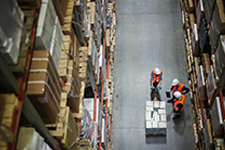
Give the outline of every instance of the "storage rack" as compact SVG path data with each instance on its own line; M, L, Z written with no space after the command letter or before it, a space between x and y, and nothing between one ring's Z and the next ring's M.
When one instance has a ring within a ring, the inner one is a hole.
M214 122L212 122L213 117L211 113L216 113L224 118L222 121L224 123L225 116L224 113L224 101L223 97L224 93L223 91L224 87L224 74L218 79L216 83L217 89L207 88L208 87L212 87L212 81L219 77L214 77L216 74L215 66L217 65L213 61L213 56L218 49L218 47L213 47L212 43L214 43L217 39L213 37L213 30L211 27L213 23L215 27L215 19L219 18L222 23L225 21L222 17L224 15L224 11L218 10L215 9L218 1L224 3L224 1L216 0L211 1L193 0L180 0L182 15L183 26L184 34L184 38L187 60L187 69L190 92L190 99L193 104L193 113L195 122L193 126L194 130L195 138L196 149L200 150L203 149L209 149L220 148L224 149L224 135L218 137L213 130L215 129L215 126L213 127ZM216 109L221 109L222 113L216 112L211 108L215 106L216 97L218 97L220 101L220 106ZM219 32L217 38L225 33ZM213 75L212 80L209 80L209 75ZM220 15L214 15L219 11ZM224 126L220 124L222 131ZM219 145L219 141L222 141ZM219 6L223 7L222 5Z
M12 74L4 60L0 56L0 71L1 81L6 79L16 95L19 101L19 109L14 112L13 122L12 129L11 129L14 134L13 143L9 144L8 149L15 149L17 141L20 124L21 111L30 123L41 135L45 140L46 143L53 149L61 149L59 145L59 141L56 139L54 139L46 125L42 120L38 113L29 99L26 95L26 89L29 73L28 71L26 75L22 77L17 77ZM107 61L107 70L105 75L100 66L100 73L101 85L95 80L97 79L91 81L91 78L94 79L93 69L92 71L92 77L89 77L89 82L95 83L95 86L92 86L94 93L94 116L93 121L96 121L96 104L98 95L97 86L102 86L100 98L101 102L101 106L105 108L105 117L106 127L108 127L107 132L109 135L109 139L107 139L107 147L103 146L105 150L106 149L111 149L111 142L110 144L111 134L112 113L111 111L108 116L109 108L112 112L112 98L110 103L110 95L112 96L113 92L113 73L112 75L114 57L115 39L115 23L115 5L116 1L112 0L101 0L102 4L104 3L103 12L104 10L106 15L110 11L110 18L111 22L110 27L111 30L110 35L106 35L103 26L102 37L102 41L104 56ZM33 24L31 39L31 45L27 57L25 68L27 71L30 67L33 53L37 23L39 15L41 0L35 0L31 2L27 2L26 0L18 0L18 2L27 5L20 8L28 9L34 11L36 16L35 22ZM107 95L106 100L104 97L104 78L110 81L110 87L107 87ZM74 118L79 125L82 119L82 112L77 113L73 114ZM102 150L101 129L98 129L99 143L98 150ZM83 47L87 47L88 39L85 38L85 44L79 44ZM74 1L74 6L78 6L81 1L78 0ZM85 0L87 8L92 1ZM87 63L91 64L91 58L87 56ZM32 2L37 4L34 9ZM106 45L106 38L110 41ZM97 0L92 2L99 3L97 2L101 2ZM72 21L71 25L76 24ZM80 141L77 141L79 146L80 145ZM103 19L106 19L106 16L103 16ZM101 25L105 23L100 21ZM81 87L81 91L85 89ZM104 105L104 100L107 105ZM96 147L92 149L97 149ZM80 104L83 105L83 102ZM88 76L88 72L86 75ZM79 149L78 145L77 149ZM89 146L91 150L91 146Z

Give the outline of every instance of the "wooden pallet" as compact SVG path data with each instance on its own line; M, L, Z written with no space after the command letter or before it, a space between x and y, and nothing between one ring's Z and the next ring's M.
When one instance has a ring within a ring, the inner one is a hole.
M66 13L64 17L65 17L64 23L62 29L66 36L67 35L71 35L73 31L72 26L72 22L71 22L73 19L73 11L75 3L74 0L69 0L66 10Z
M83 105L81 101L82 101L84 100L80 100L79 109L79 113L73 113L73 117L74 117L78 119L83 119Z
M0 109L1 107L0 113L2 117L0 120L1 120L1 124L6 125L10 130L9 130L6 128L1 126L1 128L8 138L9 136L10 138L10 132L12 124L14 115L14 111L19 109L19 102L15 95L16 94L1 94L0 96L1 104ZM7 144L3 139L4 139L2 135L0 135L0 149L2 150L6 150L8 149L8 145Z
M55 124L46 124L46 127L49 128L49 131L52 135L54 137L60 141L61 146L65 147L69 147L72 145L74 146L71 146L75 149L74 147L77 146L72 144L77 141L78 136L77 125L73 117L72 112L71 112L69 107L64 107L66 108L61 108L59 118L57 123Z
M79 53L79 77L81 81L86 81L86 76L87 62L87 56L88 52L87 51L87 47L81 47Z
M195 12L194 3L193 5L193 0L188 0L187 4L188 2L188 12L190 13L194 13Z

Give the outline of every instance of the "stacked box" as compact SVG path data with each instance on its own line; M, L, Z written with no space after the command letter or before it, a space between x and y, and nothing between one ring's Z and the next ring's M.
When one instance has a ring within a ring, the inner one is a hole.
M203 53L202 56L202 61L204 73L204 77L207 78L207 76L210 70L211 62L209 53Z
M84 98L84 103L85 107L88 111L93 121L94 119L94 98ZM102 127L101 121L102 119L102 112L100 100L97 98L96 109L96 117L97 115L96 120L96 122L100 131L101 131Z
M57 69L59 68L60 59L61 55L61 49L63 37L63 35L60 23L55 11L52 1L53 0L45 0L43 1L42 2L40 12L40 16L38 20L37 32L36 33L35 50L49 50L54 62Z
M201 53L207 53L211 52L211 48L209 43L209 39L207 25L207 24L204 16L202 19L202 22L199 30L198 37L202 37L199 39L199 44L201 51Z
M60 108L59 106L62 88L62 84L59 77L58 72L55 66L54 65L52 58L48 50L44 50L42 51L35 51L33 52L33 56L31 64L30 72L28 80L27 89L26 93L35 107L40 116L45 123L55 123L57 119L57 115L59 112Z
M220 34L224 34L225 32L225 17L224 8L222 0L217 0L215 7L215 9L213 13L212 19L210 27L210 38L212 51L214 54L217 48Z
M66 16L67 5L68 5L69 0L53 0L53 1L55 8L57 14L59 19L60 24L63 25L64 21L64 17Z
M15 111L19 109L19 101L15 95L16 94L1 94L0 101L0 124L4 125L8 127L11 129L13 125L13 122ZM8 149L8 145L4 138L2 134L0 134L0 149L2 150L6 150ZM1 126L1 129L9 139L13 135L7 127Z
M166 102L160 101L146 101L145 119L145 121L146 135L157 134L166 134L167 125L166 110Z
M36 132L34 128L29 128L21 127L19 130L19 134L16 150L27 149L36 149L47 150L51 150L51 148L47 145L49 144L45 143L43 136L42 138L41 135L37 132Z
M219 137L223 137L224 134L223 119L221 107L220 98L218 97L216 97L213 104L212 103L211 112L212 128L212 130L213 136L218 138Z
M211 1L208 0L206 1L205 2L205 12L207 23L210 24L212 17L213 11L215 6L216 0L209 0Z
M215 53L215 64L214 62L215 71L219 78L221 78L222 74L223 74L223 70L225 67L225 35L221 35L220 38L219 42L218 43L218 47Z
M96 147L97 143L96 141L97 139L98 131L96 123L94 123L90 115L88 110L87 110L85 106L83 108L83 115L84 115L83 119L81 123L81 127L83 132L81 135L80 139L81 139L80 145L82 146L83 145L82 141L86 140L85 139L89 141L89 142L92 147L92 148Z

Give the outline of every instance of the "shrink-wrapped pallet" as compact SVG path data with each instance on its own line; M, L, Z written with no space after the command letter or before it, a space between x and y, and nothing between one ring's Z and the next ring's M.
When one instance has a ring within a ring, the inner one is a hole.
M203 100L205 100L206 96L205 82L203 69L202 64L199 69L199 73L197 79L198 94L200 99Z
M223 119L221 106L220 99L219 97L216 97L213 104L212 103L211 112L212 128L213 136L216 137L223 137L224 133L223 123Z
M214 75L213 67L211 65L210 69L206 82L207 95L209 100L210 103L213 99L217 88L217 87Z

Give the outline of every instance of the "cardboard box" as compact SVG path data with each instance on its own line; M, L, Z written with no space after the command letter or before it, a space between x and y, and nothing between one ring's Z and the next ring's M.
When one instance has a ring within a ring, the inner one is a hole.
M60 108L59 106L61 98L60 96L62 91L62 84L59 77L58 73L54 65L52 58L47 50L42 50L44 51L34 51L31 66L30 72L28 80L27 90L26 92L37 111L45 123L55 123L57 119L57 115L59 112Z
M54 3L55 9L56 11L61 25L63 25L64 21L64 17L66 16L66 12L69 0L53 0L53 5Z

